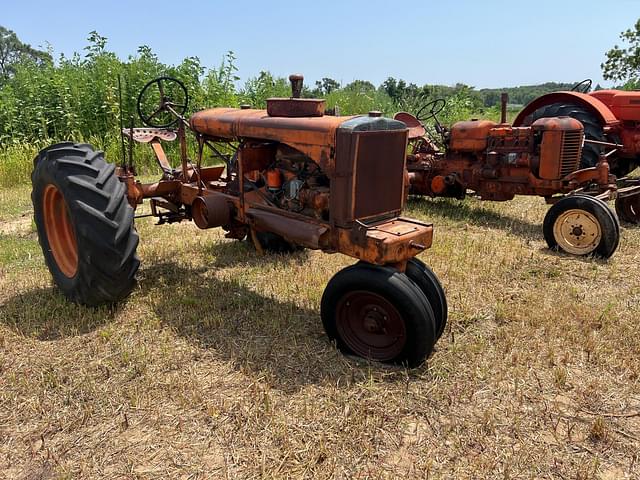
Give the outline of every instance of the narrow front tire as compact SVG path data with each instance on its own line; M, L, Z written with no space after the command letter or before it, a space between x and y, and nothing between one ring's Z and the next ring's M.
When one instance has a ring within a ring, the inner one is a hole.
M593 254L605 258L611 257L618 247L620 235L619 221L604 201L585 195L571 195L560 200L551 207L544 218L543 231L546 242L551 249L559 249L571 254L584 256Z
M325 330L330 339L335 341L340 350L348 354L354 354L375 361L400 364L413 367L421 364L430 354L437 339L435 315L425 295L405 274L389 267L381 267L361 262L340 271L331 279L326 288L321 301L321 316Z

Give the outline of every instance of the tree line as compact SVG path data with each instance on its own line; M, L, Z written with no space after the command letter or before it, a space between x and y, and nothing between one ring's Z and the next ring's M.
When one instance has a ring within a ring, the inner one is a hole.
M107 39L96 32L90 32L84 49L68 57L60 55L55 59L51 47L45 52L24 43L10 29L0 26L0 145L43 140L106 138L117 137L121 113L127 124L134 115L137 95L146 82L160 75L174 76L184 82L190 94L190 111L216 106L236 106L248 104L256 108L265 108L267 98L274 96L290 96L289 82L264 70L240 85L233 52L228 52L216 68L205 68L197 57L186 57L177 65L165 65L148 46L140 46L135 54L123 60L107 48ZM363 113L372 110L380 110L389 115L399 110L414 111L421 105L436 98L447 99L447 107L440 120L445 123L475 115L497 116L501 92L506 91L513 106L522 106L544 93L571 88L574 83L557 83L490 89L479 89L460 83L452 86L428 84L421 86L391 77L377 86L366 80L356 80L345 85L331 78L325 77L304 89L303 96L326 98L328 108L337 107L341 114ZM625 83L627 88L640 85L640 19L634 28L622 33L620 39L629 44L628 48L615 47L607 53L607 59L602 65L604 78ZM118 78L122 79L122 111L119 103Z

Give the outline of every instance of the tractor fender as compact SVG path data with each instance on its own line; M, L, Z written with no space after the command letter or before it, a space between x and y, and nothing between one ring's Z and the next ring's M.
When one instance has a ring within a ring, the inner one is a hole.
M532 101L521 111L513 122L513 126L519 127L524 125L525 118L538 109L554 103L568 103L582 106L593 112L598 118L603 127L612 127L618 125L619 121L608 107L601 101L587 94L569 91L563 92L556 92L544 95Z

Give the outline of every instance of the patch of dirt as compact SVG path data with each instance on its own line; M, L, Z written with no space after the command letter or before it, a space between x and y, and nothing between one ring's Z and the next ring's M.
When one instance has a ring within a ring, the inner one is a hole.
M25 213L20 217L11 219L11 220L0 221L0 234L22 237L27 237L35 235L35 233L32 229L32 221L33 217L31 213Z

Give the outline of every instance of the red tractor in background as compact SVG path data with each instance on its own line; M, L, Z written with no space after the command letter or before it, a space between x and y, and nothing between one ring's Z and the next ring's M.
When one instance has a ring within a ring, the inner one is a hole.
M602 90L589 92L592 81L588 79L575 85L571 91L561 91L544 95L529 103L518 115L512 124L517 127L530 125L540 118L563 116L568 116L578 120L584 125L585 139L594 141L584 145L580 168L594 167L603 148L598 142L616 143L621 146L608 160L612 173L621 179L640 165L640 91Z
M615 204L618 215L622 220L631 223L640 223L640 195L624 196L624 188L629 186L626 176L640 165L640 91L628 91L611 89L589 92L592 82L589 78L575 85L570 91L556 92L544 95L531 102L521 111L513 122L513 126L527 126L541 118L559 116L568 116L578 120L583 124L586 141L583 150L580 168L594 167L605 147L604 143L616 143L619 147L607 158L612 173L616 175L623 194L617 196Z
M636 159L636 150L626 149L617 142L585 139L585 129L581 120L564 115L529 117L527 126L506 124L507 94L502 95L502 118L500 123L487 120L474 120L458 122L447 128L438 123L437 114L445 108L445 101L440 99L427 103L413 115L402 111L393 118L405 123L409 129L410 149L407 156L409 193L422 196L464 198L470 190L483 200L504 201L513 199L515 195L534 195L543 197L552 206L544 218L543 233L549 247L578 255L596 254L607 259L616 251L619 240L619 221L604 201L615 199L619 216L625 220L640 222L640 182L632 179L619 179L610 172L609 159L616 159L619 170L624 165L627 170ZM433 119L441 141L428 135L423 122ZM616 122L616 130L606 129L602 130L622 135L621 122ZM625 133L625 137L635 141L632 135Z

